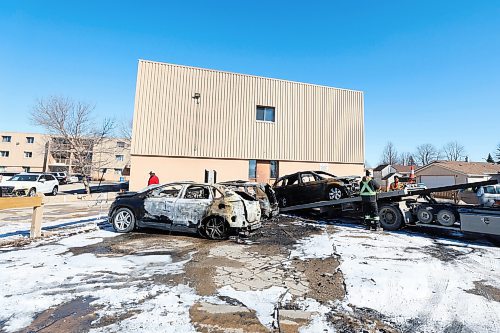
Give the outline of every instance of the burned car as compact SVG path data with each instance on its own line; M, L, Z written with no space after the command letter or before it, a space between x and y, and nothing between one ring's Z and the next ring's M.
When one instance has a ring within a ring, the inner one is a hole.
M127 192L118 195L110 207L109 214L110 221L117 232L129 232L137 228L146 227L174 231L181 231L197 233L211 239L225 239L232 233L238 231L250 231L260 227L261 212L259 202L249 196L245 198L224 186L190 182L177 182L160 185L152 185L139 192Z
M263 218L269 219L278 215L279 211L278 202L274 191L270 185L266 183L252 182L240 180L230 181L219 183L233 190L239 194L245 193L251 196L259 201L262 215Z
M359 183L356 176L338 177L332 174L322 171L303 171L281 177L277 179L273 186L277 196L280 207L285 207L293 205L302 204L326 200L338 200L342 198L350 197L359 192Z

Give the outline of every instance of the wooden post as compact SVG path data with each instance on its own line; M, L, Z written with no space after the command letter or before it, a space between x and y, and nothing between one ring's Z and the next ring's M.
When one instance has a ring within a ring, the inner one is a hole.
M37 193L37 197L41 197L42 199L39 205L34 206L33 208L32 221L30 231L30 238L34 238L41 237L41 228L43 216L43 204L44 206L43 199L44 195L40 193Z

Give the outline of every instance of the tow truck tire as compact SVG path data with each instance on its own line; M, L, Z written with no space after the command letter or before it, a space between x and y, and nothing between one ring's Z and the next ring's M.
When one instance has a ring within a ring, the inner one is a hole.
M433 212L431 207L421 207L423 208L419 208L417 212L417 217L420 223L428 224L432 222L433 220Z
M397 207L390 205L383 205L379 210L380 223L384 230L389 230L391 231L400 229L404 224L403 215Z
M456 219L455 215L452 210L446 209L441 209L437 214L436 218L438 223L442 225L443 226L453 226L456 221Z

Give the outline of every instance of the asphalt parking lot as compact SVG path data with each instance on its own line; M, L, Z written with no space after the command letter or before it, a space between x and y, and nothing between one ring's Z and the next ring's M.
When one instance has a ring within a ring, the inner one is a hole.
M389 232L370 232L348 221L317 221L282 215L264 224L263 228L248 238L211 241L191 235L145 230L124 234L115 234L105 217L109 203L97 201L47 205L45 209L44 238L32 241L26 238L31 211L22 209L2 211L0 215L0 275L1 295L0 332L109 332L133 331L146 332L472 332L494 332L500 330L500 268L498 264L500 249L487 243L435 236L411 231Z

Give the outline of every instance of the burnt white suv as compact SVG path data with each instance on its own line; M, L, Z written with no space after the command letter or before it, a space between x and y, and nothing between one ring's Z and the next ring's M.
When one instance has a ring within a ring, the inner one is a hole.
M55 195L58 193L59 183L57 179L52 174L36 173L20 173L7 180L2 181L0 184L0 190L3 196L33 196L38 192L51 195Z

